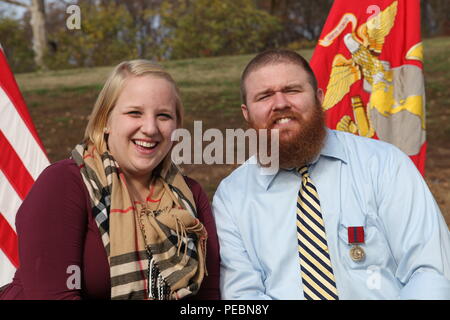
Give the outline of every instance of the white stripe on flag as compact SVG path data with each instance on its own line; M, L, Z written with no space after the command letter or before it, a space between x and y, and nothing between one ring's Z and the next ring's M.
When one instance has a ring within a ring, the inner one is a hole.
M12 102L2 88L0 86L0 129L13 147L26 168L35 181L39 175L49 164L49 162L46 156L36 141L14 106Z
M14 231L16 231L15 226L15 218L17 211L21 205L22 201L5 176L0 169L0 193L2 201L0 201L0 211L3 215Z
M0 287L7 284L11 282L15 272L15 267L11 264L9 260L5 255L1 249L0 251Z

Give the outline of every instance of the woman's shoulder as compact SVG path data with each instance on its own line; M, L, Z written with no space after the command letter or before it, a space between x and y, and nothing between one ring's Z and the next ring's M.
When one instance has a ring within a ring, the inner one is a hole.
M73 159L65 159L53 163L48 166L44 169L38 179L44 179L59 178L59 180L70 177L80 177L81 179L80 171L78 166Z
M67 170L72 171L79 171L79 167L78 166L73 159L69 158L65 159L54 162L47 166L42 173L43 174L54 174L61 173Z
M47 189L54 190L56 193L58 190L62 191L62 189L67 190L83 190L83 186L84 184L81 175L80 170L78 166L73 159L65 159L53 163L44 169L34 184L32 189Z
M34 183L20 207L16 216L16 227L21 230L22 234L27 232L33 226L39 226L40 230L47 230L48 225L56 226L57 225L63 226L70 220L72 227L77 223L85 224L85 219L88 215L82 214L88 209L87 205L88 195L77 166L73 160L68 159L53 163L45 169Z
M199 182L194 179L187 176L184 176L184 178L193 195L197 207L205 207L207 204L209 207L209 199L205 191Z
M183 176L186 182L186 183L193 194L193 195L196 200L200 197L202 197L202 198L207 195L206 194L203 188L199 182L194 179L187 176Z
M183 175L185 176L183 176L189 188L192 190L192 188L201 188L201 185L194 179L190 177Z

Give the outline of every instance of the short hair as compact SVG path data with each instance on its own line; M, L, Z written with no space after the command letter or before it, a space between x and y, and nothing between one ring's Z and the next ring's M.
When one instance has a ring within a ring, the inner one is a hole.
M312 69L306 59L302 56L294 51L283 49L269 49L257 55L248 63L243 72L241 76L240 86L241 98L242 103L245 104L247 103L246 90L245 82L250 73L257 70L262 67L272 64L285 63L291 63L299 66L303 68L307 73L309 82L313 88L315 93L318 88L317 80Z
M173 85L176 104L177 128L182 127L184 112L183 107L177 86L171 75L160 66L148 60L139 59L137 60L125 61L116 66L107 79L96 101L85 131L84 140L86 144L91 143L95 146L100 154L104 153L107 148L104 130L106 126L110 115L115 106L119 96L127 81L130 77L151 76L166 80Z

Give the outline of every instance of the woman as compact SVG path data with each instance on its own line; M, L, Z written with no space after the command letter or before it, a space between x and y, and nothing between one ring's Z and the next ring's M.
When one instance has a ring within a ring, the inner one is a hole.
M216 230L207 196L197 182L182 175L171 161L171 133L182 125L183 109L176 84L169 74L159 67L145 60L135 60L120 63L108 78L97 100L85 132L84 142L76 146L70 159L57 162L44 170L20 208L16 220L19 243L20 266L12 282L1 290L0 299L178 299L191 296L202 299L219 299L219 251Z

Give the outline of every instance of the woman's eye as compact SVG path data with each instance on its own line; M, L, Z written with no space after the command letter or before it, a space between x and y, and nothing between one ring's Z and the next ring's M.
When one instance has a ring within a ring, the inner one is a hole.
M166 119L171 119L173 118L172 115L171 115L167 113L160 113L162 114L158 114L158 116Z
M126 113L129 115L136 116L142 115L141 114L141 112L139 111L130 111Z

